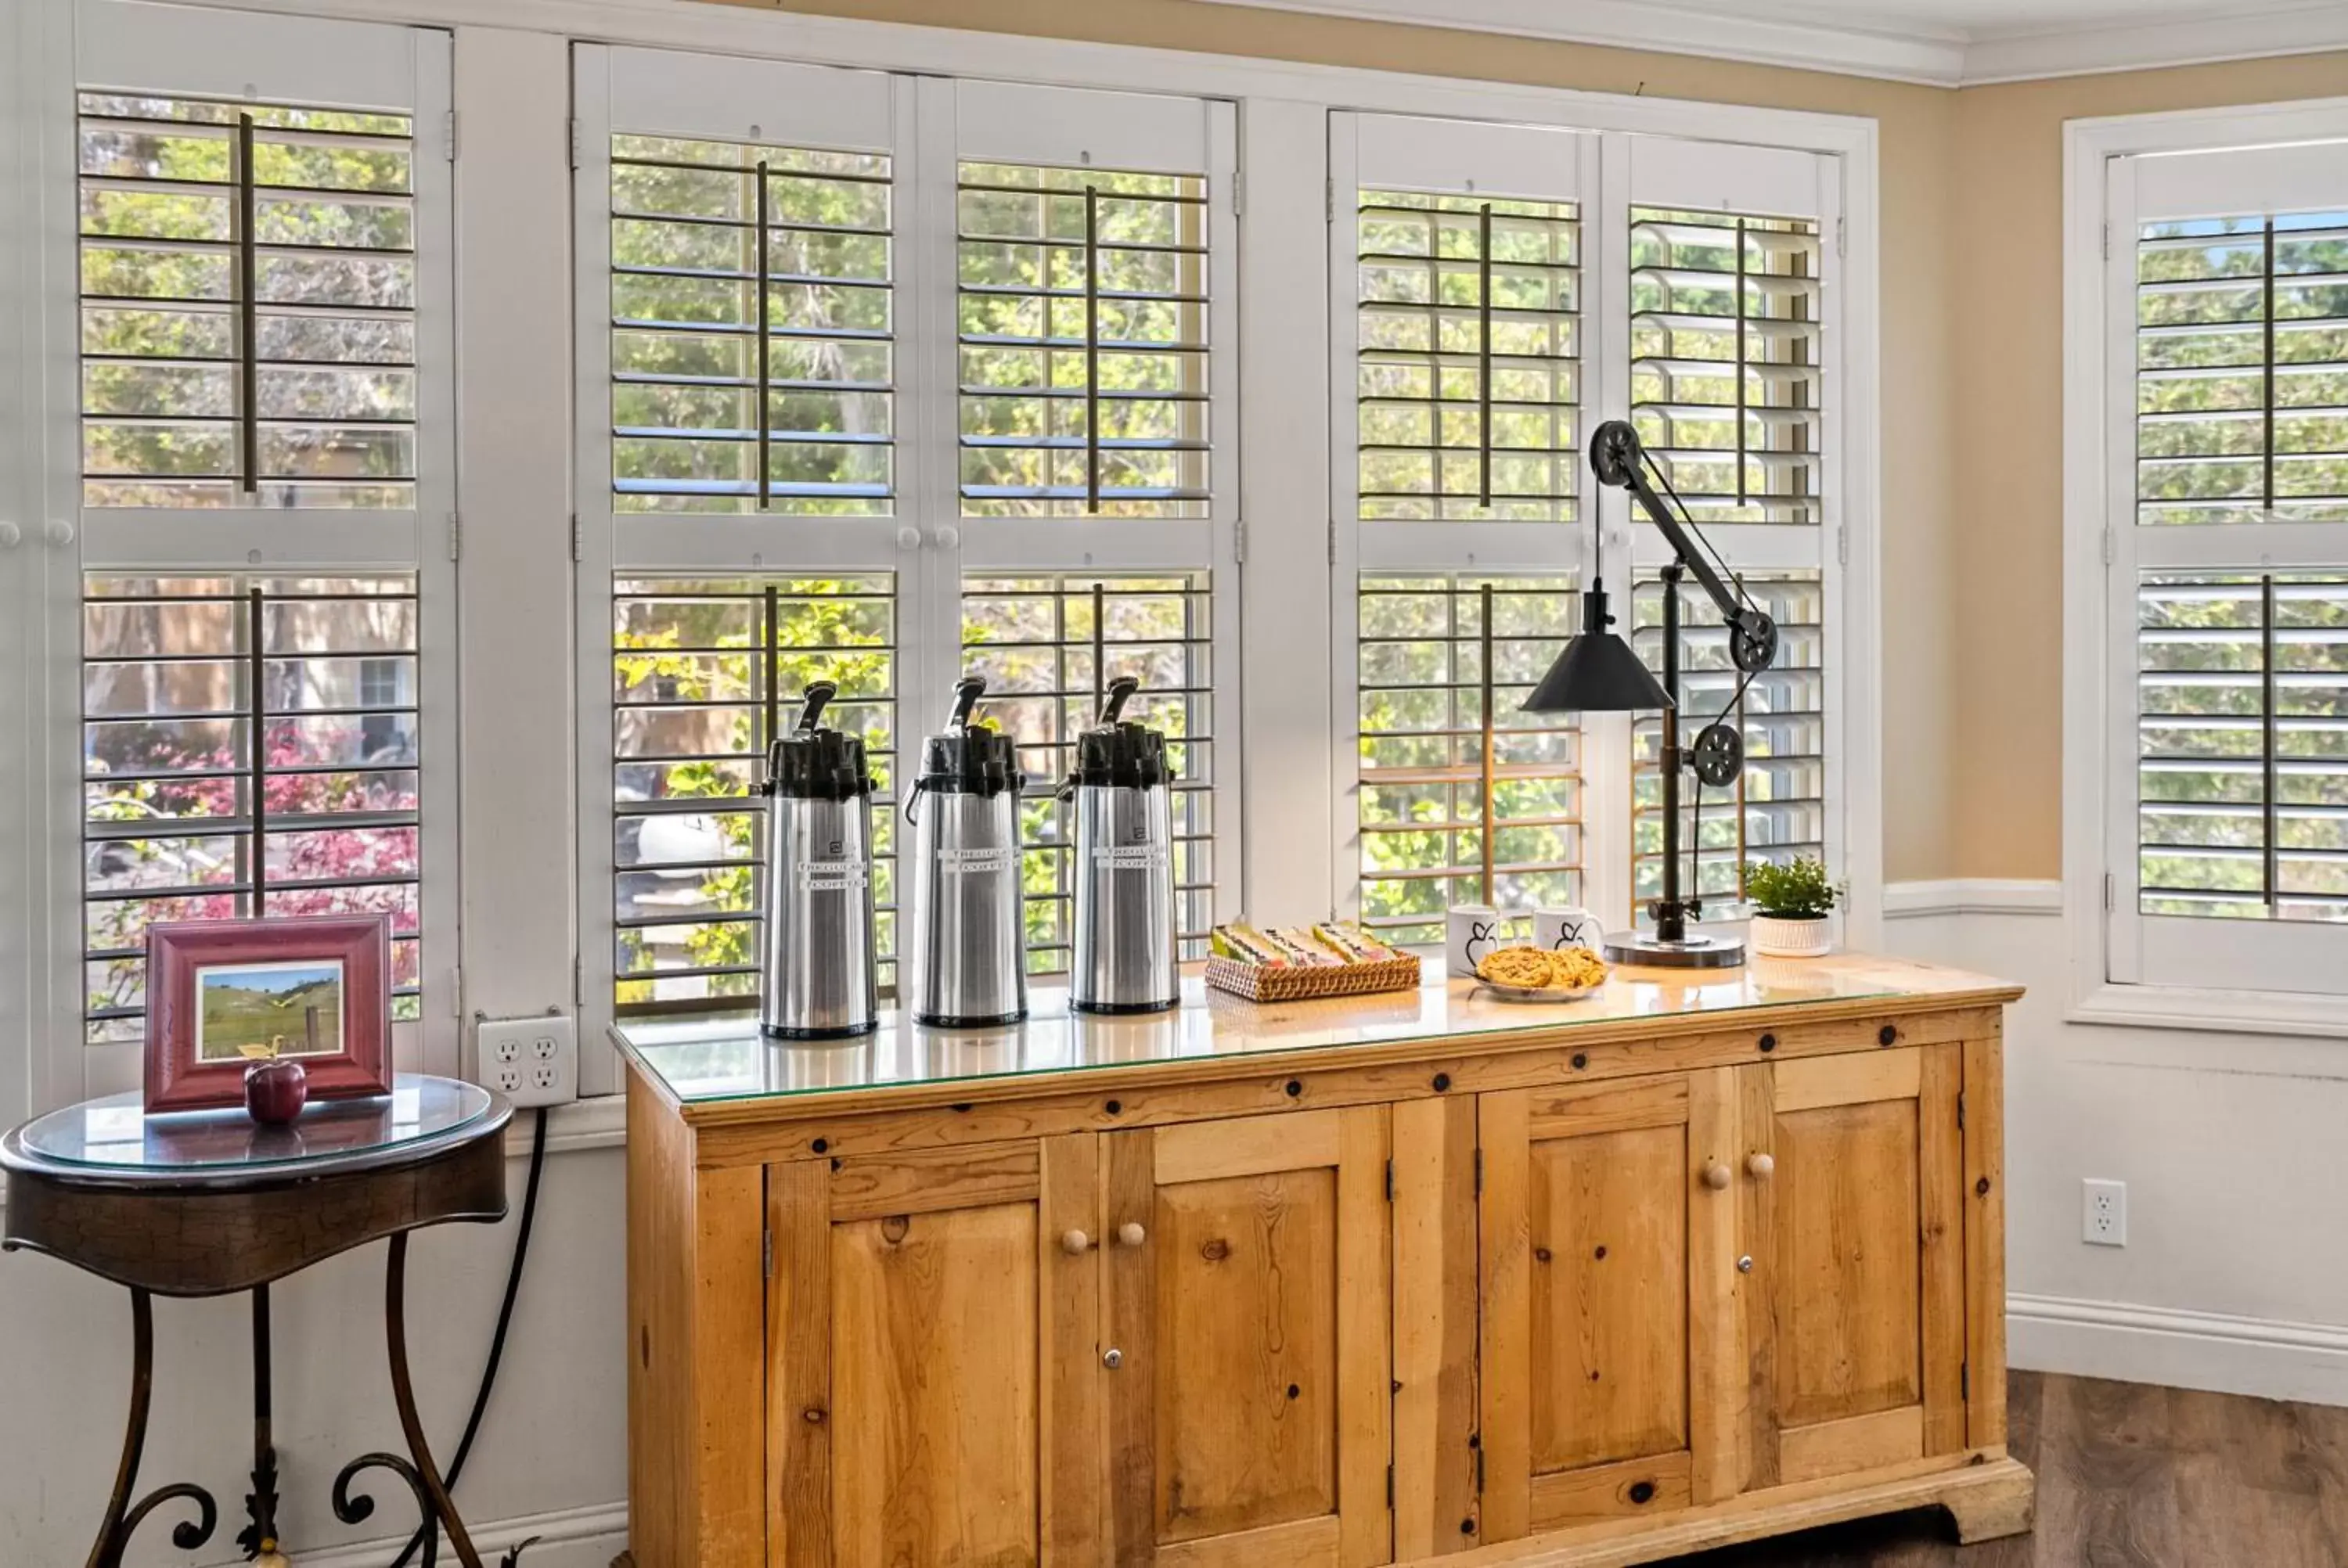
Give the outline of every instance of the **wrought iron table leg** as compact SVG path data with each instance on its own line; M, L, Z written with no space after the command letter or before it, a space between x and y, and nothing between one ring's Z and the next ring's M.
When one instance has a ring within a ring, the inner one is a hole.
M431 1512L445 1530L461 1568L482 1568L481 1562L432 1459L416 1405L407 1360L404 1305L407 1235L403 1232L390 1237L386 1279L386 1320L390 1371L398 1414L417 1479L431 1505Z
M252 1487L244 1501L249 1522L236 1539L248 1559L278 1548L276 1460L273 1448L271 1303L268 1285L263 1284L252 1289L252 1355L254 1398L254 1453Z
M178 1523L172 1531L172 1541L180 1551L193 1552L206 1545L218 1522L216 1502L204 1489L191 1483L177 1483L158 1489L135 1503L130 1502L142 1455L151 1395L154 1349L151 1299L148 1290L131 1287L134 1353L130 1403L124 1446L114 1487L99 1532L88 1561L88 1568L118 1568L129 1542L145 1518L162 1502L183 1499L197 1506L198 1518Z

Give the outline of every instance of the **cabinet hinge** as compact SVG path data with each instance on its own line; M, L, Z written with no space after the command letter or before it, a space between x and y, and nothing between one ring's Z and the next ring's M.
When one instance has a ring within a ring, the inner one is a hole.
M461 1020L464 1016L462 971L460 966L452 966L450 971L451 999L450 1003L452 1015Z
M764 1229L762 1233L762 1277L772 1279L774 1271L774 1258L773 1237L771 1229Z
M1244 563L1247 558L1247 524L1243 518L1234 524L1234 558L1237 562Z
M1473 1183L1474 1192L1479 1198L1484 1189L1484 1152L1478 1147L1473 1153Z
M1395 1194L1394 1168L1393 1163L1390 1159L1385 1162L1385 1194L1386 1201L1392 1204Z
M2113 874L2106 872L2103 879L2103 908L2107 915L2114 911L2116 899L2115 887L2115 879Z
M569 123L570 154L570 167L574 172L581 168L582 159L582 137L581 122L575 116Z
M1231 180L1231 209L1234 216L1243 216L1245 205L1244 170L1234 170Z
M443 125L443 147L445 159L453 163L458 157L458 113L452 108L445 112Z
M1848 221L1846 217L1838 217L1836 226L1836 252L1838 257L1847 256Z
M2107 567L2116 563L2116 539L2113 532L2107 526L2102 532L2100 539L2100 552L2103 564Z
M2108 261L2110 257L2110 242L2111 228L2107 219L2101 224L2099 241L2100 253L2103 260Z
M1970 1372L1969 1362L1961 1363L1961 1398L1970 1400Z
M1960 1132L1963 1131L1965 1124L1965 1095L1962 1091L1957 1097L1957 1126Z
M1338 559L1338 532L1337 524L1334 518L1329 523L1327 540L1327 555L1329 564L1335 565Z
M583 968L583 956L574 954L573 977L574 1005L584 1007L587 1000L585 992Z
M1838 565L1849 565L1849 538L1847 529L1838 526L1835 531L1836 558Z
M448 515L448 558L452 562L460 559L461 543L461 526L459 514L453 511Z
M574 513L571 519L571 558L575 563L583 560L583 543L582 527L579 517Z
M1334 223L1335 208L1334 179L1326 179L1324 182L1324 222Z

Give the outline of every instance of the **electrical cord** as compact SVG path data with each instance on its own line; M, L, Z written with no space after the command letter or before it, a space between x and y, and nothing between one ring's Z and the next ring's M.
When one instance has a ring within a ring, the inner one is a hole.
M548 1139L549 1109L542 1105L535 1111L532 1146L522 1208L507 1282L482 1377L467 1421L444 1480L452 1494L475 1442L499 1370L534 1225ZM391 1567L404 1568L425 1545L433 1523L429 1520L418 1527ZM504 1558L500 1568L512 1568L534 1538L516 1545Z

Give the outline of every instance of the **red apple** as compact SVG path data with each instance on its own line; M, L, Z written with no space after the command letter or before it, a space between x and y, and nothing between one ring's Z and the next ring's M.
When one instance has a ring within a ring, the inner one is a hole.
M246 1070L243 1081L246 1112L255 1122L266 1125L286 1125L297 1121L307 1101L306 1073L299 1060L274 1058L256 1061Z

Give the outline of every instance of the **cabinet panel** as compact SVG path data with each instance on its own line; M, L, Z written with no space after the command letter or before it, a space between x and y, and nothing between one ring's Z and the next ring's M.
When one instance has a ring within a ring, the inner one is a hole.
M1718 1069L1630 1082L1486 1094L1479 1104L1482 1191L1484 1539L1490 1542L1595 1518L1664 1512L1734 1490L1732 1405L1741 1375L1732 1350L1735 1196L1704 1178L1734 1155L1735 1070Z
M1952 1043L1743 1068L1746 1245L1756 1268L1746 1286L1746 1335L1755 1348L1748 1485L1791 1483L1952 1451L1964 1446L1964 1283L1962 1145L1958 1121L1962 1046Z
M1112 1436L1110 1511L1117 1564L1191 1568L1255 1560L1359 1568L1387 1559L1385 1478L1388 1359L1386 1336L1385 1109L1370 1107L1117 1134L1107 1140L1108 1153L1108 1414Z
M1101 1554L1104 1432L1098 1388L1099 1262L1088 1241L1098 1229L1098 1139L1088 1133L931 1154L792 1163L766 1171L774 1268L767 1293L770 1378L768 1561L772 1568L1011 1568L1021 1564L1092 1568Z
M841 1568L873 1568L903 1563L1026 1563L1038 1559L1036 1214L1033 1202L855 1221L832 1226L833 1329L832 1354L835 1563Z

